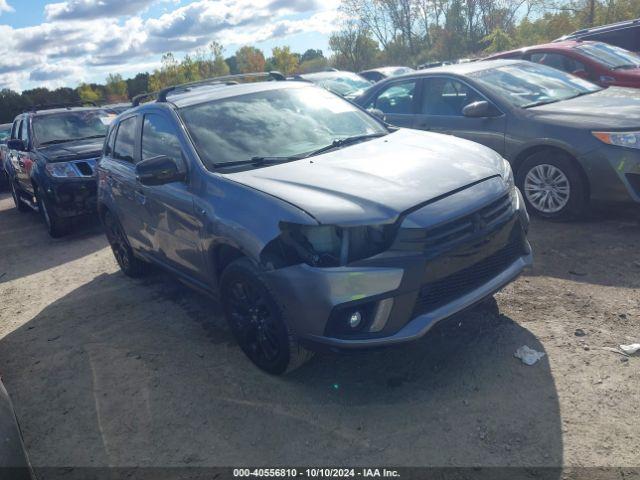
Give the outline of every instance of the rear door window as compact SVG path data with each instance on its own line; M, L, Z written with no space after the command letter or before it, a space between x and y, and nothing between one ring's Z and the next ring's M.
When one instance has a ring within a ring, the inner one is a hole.
M413 114L413 106L417 80L413 80L399 83L395 83L389 86L380 93L369 108L376 108L387 114Z
M478 92L462 82L451 78L439 77L425 79L423 94L422 108L421 113L428 115L447 116L463 116L463 111L464 107L470 104L485 99Z
M116 159L129 162L135 162L135 148L137 129L137 117L130 117L120 122L117 132L113 152L113 158Z

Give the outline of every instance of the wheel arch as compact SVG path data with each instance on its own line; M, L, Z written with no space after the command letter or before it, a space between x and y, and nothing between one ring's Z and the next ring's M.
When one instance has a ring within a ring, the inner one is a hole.
M527 147L515 156L512 162L512 168L517 177L520 168L526 159L538 153L545 152L560 154L566 157L576 169L581 176L586 190L587 198L590 198L590 183L586 172L583 167L577 159L575 155L566 149L559 146L544 144Z

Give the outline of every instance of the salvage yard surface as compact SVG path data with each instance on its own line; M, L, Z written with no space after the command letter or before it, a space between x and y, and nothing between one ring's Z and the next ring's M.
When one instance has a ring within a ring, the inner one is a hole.
M440 324L420 341L398 348L348 355L322 354L289 376L276 378L256 370L235 344L216 303L188 289L163 272L135 281L120 273L98 225L82 224L71 237L50 240L37 214L19 214L8 194L0 197L0 372L12 397L34 467L83 466L375 465L386 466L639 466L640 356L626 357L601 348L640 342L640 218L636 210L599 212L587 221L567 224L533 221L530 236L535 252L535 267L496 296L501 312L474 309ZM513 354L522 345L547 353L535 366L524 366Z

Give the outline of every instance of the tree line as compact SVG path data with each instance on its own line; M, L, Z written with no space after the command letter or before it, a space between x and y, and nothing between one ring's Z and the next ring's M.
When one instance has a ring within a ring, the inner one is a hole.
M289 46L274 47L269 57L260 49L250 45L242 46L233 56L225 57L223 45L215 41L180 60L170 52L163 55L160 67L151 73L140 73L126 80L119 74L110 74L104 84L84 83L75 88L36 88L18 93L8 89L0 90L0 123L11 122L16 115L37 105L83 102L102 104L125 102L139 94L158 90L166 86L229 74L277 70L285 74L315 72L331 67L354 71L385 65L404 65L413 66L432 61L449 61L467 57L479 57L486 54L549 41L581 28L640 17L640 1L636 0L342 0L340 8L344 18L337 31L329 37L330 56L326 58L322 50L309 49L302 53L293 52Z

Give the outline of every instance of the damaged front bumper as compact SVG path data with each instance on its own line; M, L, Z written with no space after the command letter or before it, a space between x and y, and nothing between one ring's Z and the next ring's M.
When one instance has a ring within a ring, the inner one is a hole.
M520 193L516 190L507 194L497 184L480 186L436 202L407 215L392 247L384 253L343 267L319 268L301 264L267 272L266 276L283 308L286 321L299 339L311 348L352 349L386 346L414 340L424 335L438 322L482 301L515 279L532 261L532 252L526 237L529 221ZM470 209L464 198L491 196L481 208ZM446 221L439 220L446 211Z

